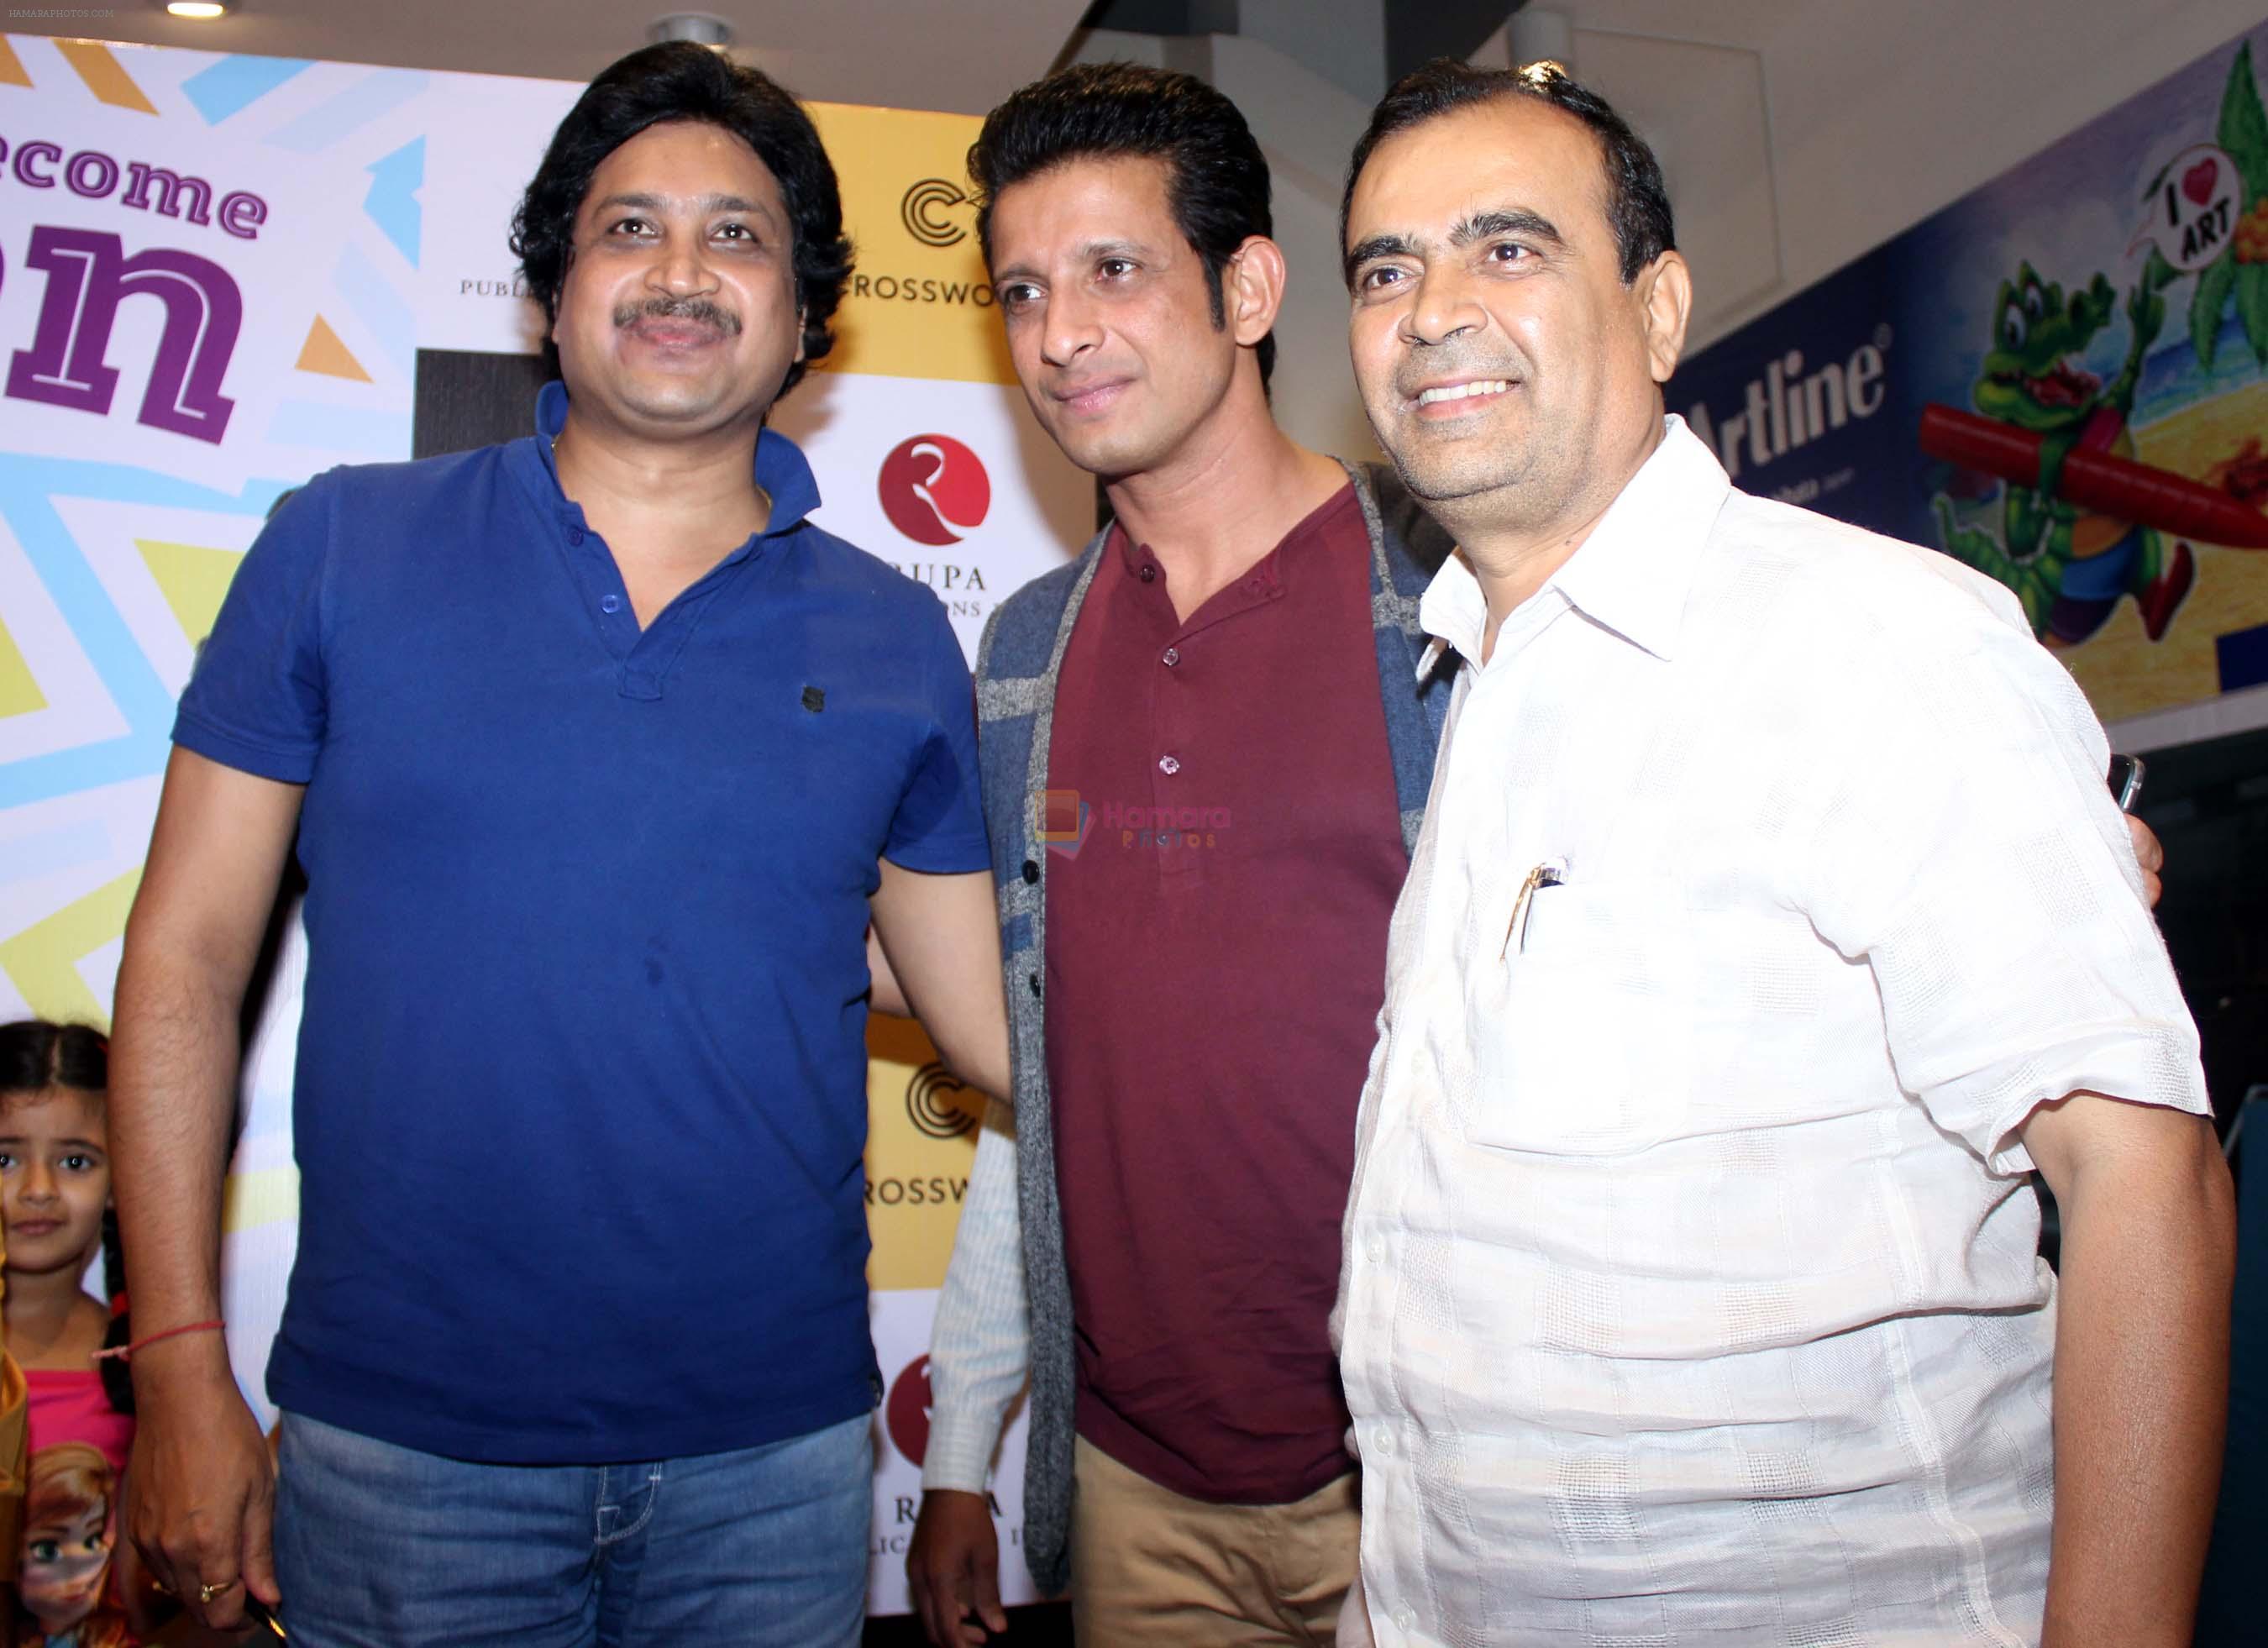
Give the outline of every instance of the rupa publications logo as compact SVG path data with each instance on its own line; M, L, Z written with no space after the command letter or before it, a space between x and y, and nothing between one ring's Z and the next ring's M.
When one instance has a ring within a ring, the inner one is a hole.
M891 1383L884 1405L884 1424L893 1445L902 1457L917 1468L924 1462L932 1403L928 1357L924 1354L903 1368Z
M912 437L893 447L883 460L878 480L878 497L886 516L901 533L917 542L935 548L959 542L963 533L982 525L990 509L991 489L988 474L976 454L968 445L943 434L928 433Z

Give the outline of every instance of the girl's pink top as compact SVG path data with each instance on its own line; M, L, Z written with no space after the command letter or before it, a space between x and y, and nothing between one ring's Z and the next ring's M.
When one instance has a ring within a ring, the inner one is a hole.
M120 1474L125 1469L136 1424L133 1416L118 1413L112 1407L97 1371L26 1370L28 1447L33 1453L59 1443L79 1441L94 1446Z

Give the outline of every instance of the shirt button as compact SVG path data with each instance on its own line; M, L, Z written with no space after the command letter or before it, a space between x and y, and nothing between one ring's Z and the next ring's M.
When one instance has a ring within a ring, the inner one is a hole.
M1381 1427L1374 1432L1372 1443L1372 1451L1381 1458L1390 1458L1394 1452L1394 1444L1391 1432Z
M1040 867L1036 861L1028 859L1023 863L1021 870L1023 879L1028 884L1035 884L1040 879L1041 872Z
M1180 655L1176 648L1169 646L1162 653L1162 663L1169 667L1178 665Z
M1416 1625L1416 1612L1406 1603L1396 1608L1393 1617L1397 1628L1405 1634L1414 1631Z
M619 611L622 605L621 598L610 593L603 597L600 604L603 612L611 614Z
M1369 1261L1375 1264L1384 1264L1387 1255L1387 1243L1382 1236L1373 1234L1368 1240L1366 1252Z
M581 528L571 527L568 531L567 534L569 541L574 545L579 545L584 542L585 535Z
M1029 975L1028 982L1031 994L1035 997L1039 997L1042 993L1041 977L1036 972Z
M1160 771L1167 776L1173 776L1181 769L1181 764L1176 757L1169 754L1161 757L1158 764Z
M1157 575L1156 568L1152 565L1145 564L1138 570L1138 578L1143 583L1147 584L1153 582Z

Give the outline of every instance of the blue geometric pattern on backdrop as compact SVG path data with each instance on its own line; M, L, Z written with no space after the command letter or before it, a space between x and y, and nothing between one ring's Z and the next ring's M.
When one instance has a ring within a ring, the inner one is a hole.
M416 359L416 315L412 305L366 254L350 242L345 246L333 276L334 285L357 317L379 342L406 383L414 378Z
M357 130L420 95L425 89L430 77L422 72L383 70L373 72L336 96L300 115L267 141L298 153L313 154L330 147Z
M364 210L414 268L419 263L422 211L416 195L423 181L425 138L422 136L366 168L373 180L364 203Z
M175 703L51 502L57 496L260 516L287 483L266 481L249 483L241 496L232 496L147 470L103 463L0 454L0 513L129 727L124 735L0 765L0 806L21 806L101 785L146 776L164 767Z
M225 57L182 82L180 89L209 124L217 124L312 66L308 61L238 55Z

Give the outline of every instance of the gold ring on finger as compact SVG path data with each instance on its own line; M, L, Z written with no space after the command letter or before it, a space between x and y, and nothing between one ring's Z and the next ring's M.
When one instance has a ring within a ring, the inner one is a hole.
M198 1588L198 1600L201 1606L208 1606L233 1588L236 1580L220 1583L201 1583Z

